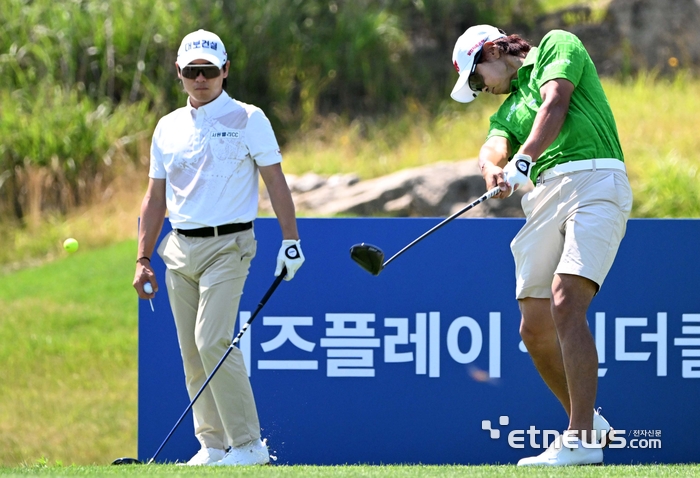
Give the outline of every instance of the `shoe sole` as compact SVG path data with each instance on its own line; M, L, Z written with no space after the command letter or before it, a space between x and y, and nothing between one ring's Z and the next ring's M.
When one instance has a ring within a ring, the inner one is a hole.
M527 465L516 465L517 467L524 468L533 468L531 467L540 468L560 468L569 467L592 466L603 466L605 462L601 462L597 463L574 464L560 465L537 464Z

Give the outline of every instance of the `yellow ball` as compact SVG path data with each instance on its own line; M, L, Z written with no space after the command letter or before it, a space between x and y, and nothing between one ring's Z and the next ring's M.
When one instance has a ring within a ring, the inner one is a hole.
M68 238L63 242L63 246L66 251L70 253L76 252L78 250L79 244L77 240L73 238Z

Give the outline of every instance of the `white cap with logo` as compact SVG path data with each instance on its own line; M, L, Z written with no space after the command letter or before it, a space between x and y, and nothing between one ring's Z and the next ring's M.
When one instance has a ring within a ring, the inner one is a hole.
M458 102L467 103L471 102L478 96L479 92L471 89L468 84L469 76L473 73L476 66L475 61L484 44L488 41L492 41L506 36L502 30L489 25L477 25L469 28L460 36L455 45L452 58L454 67L460 75L456 84L451 93L451 97Z
M216 34L201 29L187 35L184 37L178 50L177 63L181 69L195 60L200 59L208 61L221 68L227 63L227 55L224 44Z

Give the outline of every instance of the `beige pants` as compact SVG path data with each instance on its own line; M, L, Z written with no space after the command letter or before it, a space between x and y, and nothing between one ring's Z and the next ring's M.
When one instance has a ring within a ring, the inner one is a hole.
M255 254L257 244L252 230L215 237L201 238L187 237L171 232L161 243L157 251L166 264L166 283L182 355L187 389L191 400L195 396L211 372L226 352L232 340L240 299L251 261ZM225 449L229 446L237 446L260 438L260 426L251 386L240 350L235 346L193 407L195 434L203 447Z
M513 240L511 246L516 265L516 298L551 298L551 289L554 274L572 274L590 279L600 287L611 267L626 229L626 224L632 208L632 192L625 172L616 170L597 170L576 172L550 179L538 185L523 197L521 202L526 218L526 223Z

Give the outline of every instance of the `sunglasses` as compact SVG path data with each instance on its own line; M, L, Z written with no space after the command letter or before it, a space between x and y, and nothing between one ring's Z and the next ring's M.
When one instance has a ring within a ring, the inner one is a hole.
M180 74L185 78L193 80L197 78L201 72L206 79L211 79L216 78L221 75L221 69L214 65L189 65L180 69Z
M470 88L474 91L480 91L484 89L486 85L484 80L482 76L476 72L476 67L481 61L482 54L483 50L481 50L476 54L473 65L472 70L468 78L468 84Z

